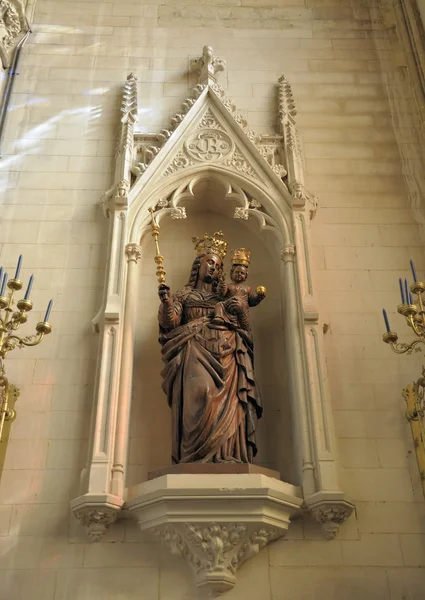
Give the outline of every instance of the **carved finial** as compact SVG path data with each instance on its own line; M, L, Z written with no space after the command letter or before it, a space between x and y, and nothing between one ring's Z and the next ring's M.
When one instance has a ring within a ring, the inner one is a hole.
M130 73L124 86L123 97L121 105L121 111L123 114L122 121L125 121L127 117L128 119L130 116L133 122L137 122L138 118L138 111L137 88L137 79L134 73Z
M297 113L293 94L291 86L289 82L283 74L278 80L278 112L279 120L283 120L287 116L295 117Z
M191 62L191 69L198 73L198 80L199 84L205 84L216 83L216 74L221 71L224 71L226 67L226 63L224 60L214 56L212 46L204 46L202 56L197 59L193 59Z

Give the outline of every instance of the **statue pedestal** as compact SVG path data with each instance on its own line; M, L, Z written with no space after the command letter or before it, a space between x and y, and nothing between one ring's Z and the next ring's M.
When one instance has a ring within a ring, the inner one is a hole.
M148 473L148 481L164 475L184 474L187 475L195 474L212 475L212 474L219 475L230 474L228 475L254 474L263 475L277 479L280 481L281 477L279 472L274 470L248 463L179 463L162 468Z
M238 566L273 540L284 536L290 524L291 516L299 511L302 503L301 490L297 487L260 473L205 473L206 468L239 468L262 469L251 465L176 465L168 470L179 467L202 468L204 473L188 473L166 474L128 489L128 499L126 506L143 531L150 531L169 547L172 552L186 558L193 569L198 587L210 590L214 594L219 594L233 587L236 582L236 573Z

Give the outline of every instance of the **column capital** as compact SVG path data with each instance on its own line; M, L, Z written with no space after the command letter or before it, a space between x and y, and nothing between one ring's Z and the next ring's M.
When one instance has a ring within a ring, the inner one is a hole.
M134 243L130 243L126 245L125 250L127 258L127 263L133 262L136 264L141 257L142 255L142 250L140 245Z
M286 243L281 250L280 254L281 258L285 263L290 262L294 262L295 258L296 249L294 244L288 243Z

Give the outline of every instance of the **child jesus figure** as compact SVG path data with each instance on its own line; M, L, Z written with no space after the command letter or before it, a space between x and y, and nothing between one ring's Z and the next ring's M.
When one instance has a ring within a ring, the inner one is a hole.
M257 305L266 297L266 289L262 286L257 287L255 292L251 291L251 287L244 285L248 275L248 269L250 262L250 251L243 248L234 251L231 260L231 269L230 276L232 283L225 283L224 275L221 277L217 287L216 293L226 304L228 311L234 314L238 321L237 325L244 329L250 329L249 320L249 308ZM223 303L216 304L216 318L220 319L223 308ZM227 302L233 298L238 299L238 301L232 302Z

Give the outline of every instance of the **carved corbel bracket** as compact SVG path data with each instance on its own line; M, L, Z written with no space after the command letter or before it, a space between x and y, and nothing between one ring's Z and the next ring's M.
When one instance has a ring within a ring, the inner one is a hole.
M208 591L212 595L219 595L235 586L237 569L246 560L255 555L272 540L284 536L290 524L291 516L299 511L302 501L299 488L269 476L253 474L215 474L212 478L204 474L162 475L129 490L129 500L126 505L130 513L137 521L141 529L154 535L174 553L186 559L193 570L197 586Z
M74 515L80 522L87 531L88 537L93 541L98 541L104 536L110 525L116 521L117 517L123 506L124 502L122 498L108 494L101 495L87 493L71 501L70 505Z
M350 516L355 508L353 503L341 492L331 492L323 491L314 494L305 500L305 504L314 518L319 524L324 538L330 540L334 539L338 532L340 527Z
M309 211L310 219L314 218L317 212L319 203L317 197L306 189L305 185L296 181L289 186L291 193L293 201L293 205L294 209L298 209L303 208L307 205L309 207Z
M106 192L101 197L102 208L105 218L109 218L110 214L115 210L121 210L128 207L128 193L130 189L130 181L123 179L116 183Z
M170 549L171 553L180 556L188 561L194 573L197 587L210 590L218 595L232 588L236 583L236 572L240 565L249 558L254 556L270 542L285 535L286 531L279 528L266 525L255 527L243 522L233 522L219 523L211 522L197 525L190 523L177 523L172 526L164 525L152 530L153 534Z

